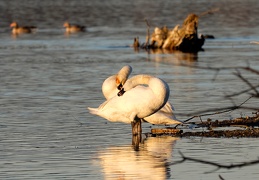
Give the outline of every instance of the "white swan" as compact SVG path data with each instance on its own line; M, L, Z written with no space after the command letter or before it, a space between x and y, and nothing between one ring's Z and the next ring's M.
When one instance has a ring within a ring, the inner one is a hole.
M170 91L168 85L162 80L158 78L152 76L146 75L137 75L131 82L132 85L124 86L125 93L121 96L115 96L109 99L102 104L97 108L88 108L91 113L102 117L112 122L118 122L131 123L137 120L142 119L156 112L164 106L168 100ZM136 86L139 84L145 84L149 86Z
M128 79L129 76L132 70L131 66L126 65L115 75L111 76L104 81L102 87L102 92L106 99L109 99L115 96L117 96L118 90L117 88L120 86L124 86L125 83L125 88L129 89L133 88L137 85L139 85L143 83L138 81L137 80L139 76L133 76L132 78ZM160 110L153 114L149 116L144 118L143 120L152 124L160 124L164 125L177 124L181 124L182 122L177 119L174 114L174 109L172 105L168 102L160 109Z

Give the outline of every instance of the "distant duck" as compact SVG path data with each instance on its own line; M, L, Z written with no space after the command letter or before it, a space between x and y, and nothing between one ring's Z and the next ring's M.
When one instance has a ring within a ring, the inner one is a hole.
M27 33L31 33L35 31L37 27L33 26L19 26L17 22L14 22L10 24L10 26L12 29L12 34L20 34Z
M85 26L77 25L73 25L67 22L66 21L63 25L63 27L67 28L66 29L66 32L69 33L84 32L85 32L86 28Z
M135 48L139 48L140 47L139 38L137 37L135 38L134 39L133 47Z

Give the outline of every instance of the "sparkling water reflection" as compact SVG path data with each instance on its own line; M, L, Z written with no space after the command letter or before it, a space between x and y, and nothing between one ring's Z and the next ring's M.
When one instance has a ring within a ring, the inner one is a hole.
M170 178L170 168L167 163L171 161L172 155L173 146L177 138L171 137L157 137L159 138L149 137L144 143L140 145L139 151L135 151L132 146L128 146L110 147L98 153L98 156L101 160L101 165L103 168L105 179L121 179L119 178L128 179L163 179Z

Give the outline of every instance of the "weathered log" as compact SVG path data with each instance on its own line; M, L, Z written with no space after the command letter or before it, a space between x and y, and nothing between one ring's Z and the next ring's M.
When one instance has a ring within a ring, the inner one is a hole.
M173 130L161 129L152 129L151 132L151 136L155 136L168 135L178 137L188 137L192 136L203 137L218 137L216 138L223 137L229 138L232 137L238 137L236 138L245 137L259 137L259 128L248 128L246 129L225 130L216 130L198 131L200 132L194 131L190 131L184 132L181 130L177 129Z
M248 128L250 129L240 130L242 129L236 130L213 130L209 131L195 132L186 132L181 134L181 137L188 137L192 136L203 137L227 137L225 138L235 137L239 138L242 137L259 137L259 128Z
M183 131L179 129L169 128L165 128L161 129L157 128L155 129L151 129L151 133L153 134L160 135L168 134L173 135L180 135Z

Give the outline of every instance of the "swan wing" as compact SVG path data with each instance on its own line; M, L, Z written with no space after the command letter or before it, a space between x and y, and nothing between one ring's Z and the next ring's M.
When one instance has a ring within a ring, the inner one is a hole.
M174 114L172 113L165 113L161 111L157 111L157 112L151 115L144 118L145 121L152 124L159 125L167 125L178 124L182 124L182 122L176 118Z
M118 122L131 123L135 119L137 112L136 114L136 109L132 106L133 104L129 102L130 103L127 103L128 99L127 98L123 98L116 96L112 98L108 100L107 100L101 104L98 108L94 108L88 107L89 112L92 114L97 115L106 119L112 122Z

